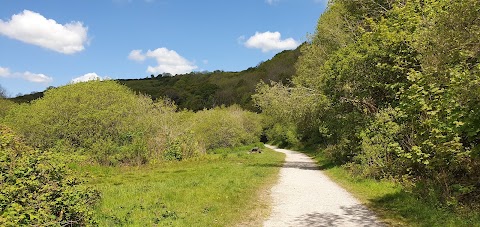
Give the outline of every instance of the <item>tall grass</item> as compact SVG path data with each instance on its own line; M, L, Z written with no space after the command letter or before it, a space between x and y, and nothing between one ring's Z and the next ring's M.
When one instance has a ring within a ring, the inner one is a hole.
M267 204L257 204L258 190L274 182L284 157L282 154L265 149L261 154L248 154L248 147L227 152L221 152L179 162L169 162L140 166L111 167L97 165L91 166L71 165L79 173L88 173L91 179L88 184L98 189L102 194L102 200L96 209L96 215L100 226L229 226L246 221L254 212L259 212L258 208L267 207Z

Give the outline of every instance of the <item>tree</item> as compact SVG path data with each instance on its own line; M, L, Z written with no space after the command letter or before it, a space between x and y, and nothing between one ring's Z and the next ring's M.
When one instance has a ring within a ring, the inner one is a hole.
M295 89L310 90L327 101L318 101L325 108L317 108L312 116L320 134L326 156L342 164L348 163L362 175L377 178L407 176L417 185L417 192L425 196L435 196L445 204L473 204L480 199L479 173L480 169L480 94L480 9L480 3L476 0L453 1L447 0L408 1L388 0L335 0L330 2L328 9L319 19L316 32L302 49L303 54L297 64L297 74L293 79L293 86L287 89L279 86L266 87L262 85L255 98L265 114L284 125L292 126L297 136L309 126L306 119L291 117L290 107L311 106L312 100L292 99ZM297 137L305 143L305 138ZM278 127L273 127L278 134Z

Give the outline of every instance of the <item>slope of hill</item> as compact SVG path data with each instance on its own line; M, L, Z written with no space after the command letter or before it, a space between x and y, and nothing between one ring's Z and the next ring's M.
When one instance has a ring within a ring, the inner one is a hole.
M167 97L173 100L180 108L184 108L192 110L199 110L205 108L210 108L215 106L237 104L241 105L243 108L253 110L254 106L252 105L251 96L255 91L256 85L262 80L266 82L270 81L280 81L287 83L295 72L294 66L300 54L300 47L295 50L287 50L279 53L271 59L256 66L240 72L231 72L217 71L205 73L192 73L174 76L160 76L152 78L120 80L118 81L136 91L150 95L154 99L163 97Z
M165 97L172 99L182 109L199 110L224 105L238 104L246 109L255 110L252 104L251 96L255 91L256 85L262 80L266 82L271 81L281 81L287 84L295 72L295 64L300 54L300 47L294 50L286 50L279 53L269 60L261 63L255 67L250 68L239 72L230 72L218 71L202 73L196 72L173 76L160 76L141 79L119 79L119 83L123 84L137 92L151 96L154 99ZM43 97L43 92L39 92L12 98L12 100L19 103L28 102L38 98Z

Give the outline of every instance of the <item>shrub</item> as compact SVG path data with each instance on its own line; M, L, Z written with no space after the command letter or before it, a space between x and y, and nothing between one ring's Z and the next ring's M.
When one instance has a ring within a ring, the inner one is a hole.
M204 110L196 113L193 119L193 131L196 135L200 144L203 144L207 150L225 147L230 147L254 143L259 141L262 132L261 119L257 114L242 110L239 106L232 106L227 108L223 107L219 107L209 110Z
M44 149L54 148L60 144L64 147L69 146L78 152L83 152L92 156L94 160L104 164L112 164L129 162L142 163L146 162L148 155L147 142L148 136L153 133L155 107L150 98L136 95L127 88L112 81L92 81L92 82L72 84L46 91L44 97L34 101L30 104L24 104L10 112L6 117L6 123L15 130L24 135L28 144Z
M8 111L17 105L14 102L0 97L0 119L6 116Z
M267 129L266 129L265 133L267 137L268 140L273 142L275 143L279 143L281 147L293 146L297 145L300 143L299 136L297 132L297 128L295 125L287 123L275 123Z
M197 137L192 130L194 123L194 113L190 111L184 111L176 112L176 107L172 102L167 100L166 102L156 103L158 111L155 115L155 118L152 123L155 130L148 142L148 148L151 154L151 162L154 162L162 160L181 160L200 155L205 153L205 147L201 144L199 142Z
M367 128L362 131L360 136L362 140L360 147L361 147L361 151L354 159L358 165L354 165L361 175L368 177L372 177L377 179L386 178L394 176L403 176L404 167L397 156L402 153L402 148L397 141L400 141L402 126L395 122L395 120L400 114L392 108L386 108L377 113L373 121Z
M82 186L80 180L71 176L65 167L54 158L51 153L33 149L28 146L8 128L0 125L0 226L18 226L22 225L37 226L82 226L94 224L92 206L99 200L99 195L96 191Z

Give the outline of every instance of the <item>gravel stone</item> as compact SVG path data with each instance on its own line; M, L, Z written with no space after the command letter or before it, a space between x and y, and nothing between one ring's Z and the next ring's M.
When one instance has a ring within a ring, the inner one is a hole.
M271 190L271 195L273 203L271 216L262 224L266 227L274 227L293 226L297 227L306 226L310 227L337 226L386 226L377 219L375 215L344 189L339 186L331 180L319 169L314 160L304 154L290 150L280 149L267 145L267 147L286 154L286 159L284 165L280 171L280 177L279 181Z

